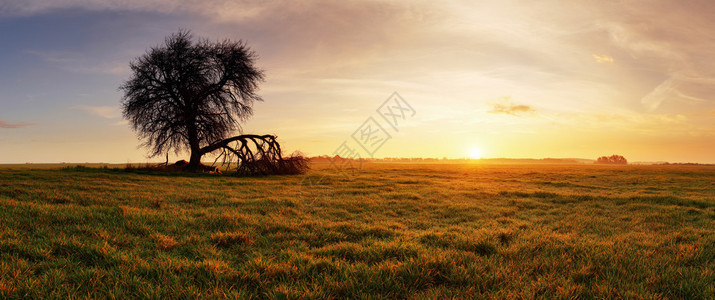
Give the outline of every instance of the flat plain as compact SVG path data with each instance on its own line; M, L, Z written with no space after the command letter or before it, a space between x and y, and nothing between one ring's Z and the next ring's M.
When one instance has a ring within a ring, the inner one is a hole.
M708 298L715 294L715 167L697 166L512 165L367 163L348 177L327 165L313 165L307 175L254 177L174 174L88 167L42 168L4 166L0 171L0 298L140 297L145 298L475 298Z

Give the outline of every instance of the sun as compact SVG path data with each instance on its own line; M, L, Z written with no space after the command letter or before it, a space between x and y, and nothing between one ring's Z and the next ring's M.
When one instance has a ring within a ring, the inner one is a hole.
M483 155L483 151L481 149L477 148L473 148L469 151L469 155L468 155L470 159L481 159Z

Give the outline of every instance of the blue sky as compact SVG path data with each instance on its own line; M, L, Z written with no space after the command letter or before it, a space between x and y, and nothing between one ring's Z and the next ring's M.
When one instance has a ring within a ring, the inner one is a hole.
M114 142L130 134L122 123L117 107L121 95L117 89L122 80L128 73L128 61L143 52L142 44L152 45L160 41L167 30L143 28L142 24L165 24L172 29L178 26L175 21L172 26L165 16L147 13L131 14L110 11L100 12L88 12L81 9L64 9L59 11L29 16L0 18L0 86L1 120L16 128L5 128L0 135L2 142L2 162L43 162L76 161L86 157L87 161L112 160L109 155L91 153L98 151L109 151L117 156L127 151L134 153L136 146L130 143L119 152L102 147L103 143L120 144ZM116 157L120 160L137 160L136 156Z
M258 64L268 74L260 92L266 101L256 105L254 117L244 125L244 133L276 133L288 151L300 150L310 155L330 154L345 140L396 90L417 112L375 156L461 157L478 152L487 157L594 157L619 153L634 161L678 161L715 162L715 60L711 59L715 49L715 4L705 1L640 1L604 3L592 1L540 1L444 1L294 1L287 4L277 1L178 1L0 0L0 163L49 162L141 162L149 160L136 137L119 113L120 86L129 76L129 62L180 28L191 30L197 36L212 39L244 39L260 56Z

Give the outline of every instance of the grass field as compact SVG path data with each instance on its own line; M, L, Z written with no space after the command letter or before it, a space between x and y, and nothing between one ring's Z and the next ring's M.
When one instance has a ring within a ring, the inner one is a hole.
M349 180L341 177L326 165L315 165L308 175L327 177L319 186L301 185L306 175L239 178L225 176L146 173L94 168L38 169L0 169L0 298L51 297L105 297L192 298L196 297L281 298L478 298L601 298L605 297L652 298L711 298L715 289L715 167L681 166L511 165L460 165L371 163Z

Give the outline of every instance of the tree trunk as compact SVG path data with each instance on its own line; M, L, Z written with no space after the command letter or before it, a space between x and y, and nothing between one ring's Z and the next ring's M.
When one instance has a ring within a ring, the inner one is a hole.
M197 129L194 123L190 122L188 125L188 130L189 143L191 154L190 158L189 163L186 167L186 170L195 172L200 169L201 162L201 158L204 152L202 152L199 143Z
M189 171L197 171L200 169L202 153L199 149L192 149L189 164L185 168Z

